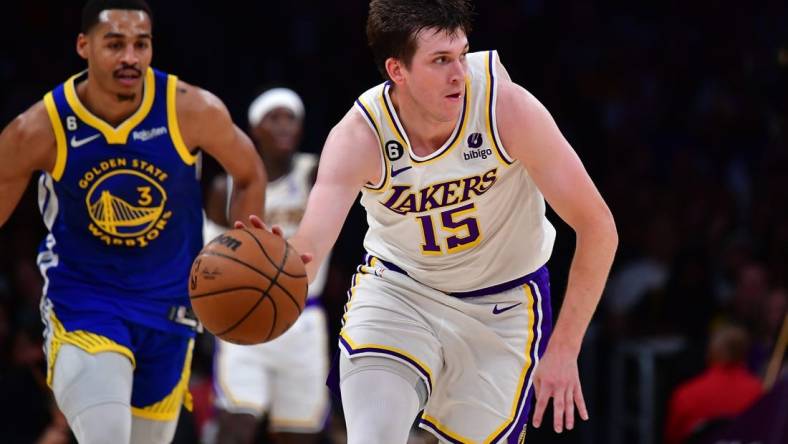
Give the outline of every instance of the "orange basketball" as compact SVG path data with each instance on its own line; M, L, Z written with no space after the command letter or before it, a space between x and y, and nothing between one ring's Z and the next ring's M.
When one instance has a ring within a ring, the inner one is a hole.
M281 237L256 227L230 230L214 239L204 247L193 263L190 276L189 293L193 310L206 329L221 339L234 343L248 345L269 341L283 334L296 320L302 311L306 300L308 282L304 265L296 251Z

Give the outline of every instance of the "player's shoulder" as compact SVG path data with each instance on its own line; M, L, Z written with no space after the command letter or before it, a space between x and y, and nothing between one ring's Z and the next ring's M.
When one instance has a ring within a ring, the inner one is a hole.
M197 117L205 115L209 116L216 113L226 113L227 109L223 102L213 93L205 89L178 79L176 86L176 109L179 117L183 115L187 115L191 117Z
M327 142L341 143L343 144L350 143L358 147L368 148L376 150L378 146L379 142L373 128L371 128L368 119L363 116L357 107L352 107L336 125L332 128Z
M54 161L54 157L56 142L54 132L47 109L43 100L40 100L12 120L2 132L1 138L4 144L25 158L32 168L44 170L48 170Z
M40 143L48 140L54 143L54 135L47 109L42 99L34 104L11 121L3 132L13 140L22 143Z

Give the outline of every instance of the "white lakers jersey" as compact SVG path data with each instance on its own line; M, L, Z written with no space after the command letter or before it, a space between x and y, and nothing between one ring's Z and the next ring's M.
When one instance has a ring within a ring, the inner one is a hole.
M556 231L546 218L544 198L521 163L509 157L497 133L495 113L497 81L495 70L498 58L496 51L467 54L468 69L463 109L453 133L442 147L426 157L416 156L390 99L391 82L386 82L367 91L356 101L356 107L379 138L383 159L383 176L379 183L365 185L360 203L366 208L369 227L363 244L369 253L400 268L415 280L447 293L465 293L513 281L536 270L547 262L552 251Z

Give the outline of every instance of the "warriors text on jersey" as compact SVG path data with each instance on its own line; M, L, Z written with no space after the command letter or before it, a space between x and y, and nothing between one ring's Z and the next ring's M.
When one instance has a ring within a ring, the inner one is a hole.
M57 159L53 171L42 174L39 183L39 206L49 233L40 248L38 262L45 279L45 302L52 305L66 328L72 330L92 327L81 323L77 313L96 312L114 313L125 320L160 329L186 333L187 329L168 320L168 311L175 306L188 306L187 284L191 262L202 246L201 232L202 216L199 182L199 157L189 152L181 137L175 112L176 77L149 68L145 76L143 97L139 109L119 126L114 127L92 114L80 101L75 86L86 74L78 74L46 95L44 101L57 141Z
M419 157L411 150L407 135L399 120L390 98L391 83L386 82L367 91L356 101L356 107L379 138L383 161L383 177L378 184L369 184L363 189L361 203L366 209L369 228L363 245L370 254L399 268L417 281L444 292L462 294L512 282L540 268L550 257L556 232L546 218L544 199L524 167L508 155L498 135L495 116L498 55L494 51L467 54L468 67L463 109L453 133L442 147L426 157Z

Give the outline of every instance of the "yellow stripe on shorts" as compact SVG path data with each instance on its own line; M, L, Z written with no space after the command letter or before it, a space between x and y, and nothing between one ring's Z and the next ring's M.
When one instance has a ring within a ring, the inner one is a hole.
M65 328L57 318L53 310L50 310L48 314L51 331L51 335L48 339L47 362L47 383L51 388L54 369L54 364L60 348L63 344L68 344L73 345L91 354L96 354L102 352L115 352L125 356L131 361L133 367L136 366L135 358L130 349L104 336L82 330L66 331Z
M194 344L194 339L190 339L180 380L168 396L156 403L145 407L140 408L132 406L131 410L133 415L146 419L162 421L170 421L176 419L182 403L187 410L192 411L193 406L191 394L188 389L190 374L192 355Z

